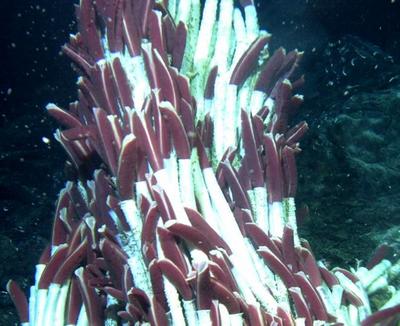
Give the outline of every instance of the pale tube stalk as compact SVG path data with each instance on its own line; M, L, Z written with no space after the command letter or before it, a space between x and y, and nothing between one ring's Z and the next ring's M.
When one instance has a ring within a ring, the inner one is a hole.
M77 324L76 322L76 326L89 326L89 322L88 320L86 311L85 306L86 305L82 304L79 314Z
M270 204L269 209L269 230L272 236L276 236L277 237L282 238L283 234L284 224L285 224L283 220L283 211L282 202L274 202Z
M61 287L60 284L51 283L49 287L47 295L46 305L44 315L44 324L42 325L54 325L52 324L56 325L58 324L54 323L56 309L59 292ZM38 324L41 325L43 324Z
M270 228L268 216L268 206L267 191L265 187L256 187L253 189L254 197L254 201L251 205L255 207L252 207L257 225L261 228L267 233L268 232Z
M192 154L192 167L193 179L195 191L195 195L200 207L200 211L207 222L216 232L220 233L220 228L217 219L216 212L212 206L211 201L203 176L202 172L200 168L197 151L193 149Z
M218 156L218 159L220 159L222 155L229 146L235 148L237 144L237 139L238 118L237 97L237 93L238 87L232 84L228 84L226 91L225 110L223 118L223 138L222 147L220 150L221 156Z
M163 275L162 277L164 285L164 291L168 306L170 310L169 312L171 320L174 325L181 326L185 326L186 324L184 316L182 307L180 301L178 292L174 285ZM158 234L156 240L157 251L159 259L165 258L165 253L164 253L160 242ZM158 224L159 226L163 226L161 219Z
M261 91L255 90L252 93L251 97L250 104L248 112L250 111L253 116L260 110L261 110L264 104L266 97L266 93Z
M247 5L249 6L245 6L244 10L245 14L245 19L247 35L247 39L251 42L255 40L258 37L259 33L259 28L257 14L256 9L254 5Z
M216 43L214 55L212 62L213 65L217 65L219 72L223 73L228 71L228 62L231 57L230 52L232 38L233 5L233 0L221 0L220 3L218 22Z
M215 177L214 171L210 168L203 169L203 174L212 202L217 213L223 219L219 220L222 236L230 247L233 253L230 258L235 267L249 286L254 294L261 302L265 303L274 309L276 309L276 302L265 288L259 286L260 281L258 276L254 269L249 267L252 266L252 262L247 251L246 245L243 237L228 204L225 199Z
M173 209L176 215L178 221L187 225L190 225L190 222L182 205L180 201L179 190L176 192L175 188L170 186L168 173L166 169L162 169L155 172L154 175L156 178L160 187L164 190L170 201Z
M68 296L70 288L70 278L67 282L62 285L58 296L57 305L55 311L54 322L53 326L63 326L65 321L65 313L68 300Z
M38 289L36 293L35 308L35 312L34 317L35 315L35 320L34 325L38 325L39 326L44 325L45 317L45 311L47 303L48 291L48 289Z
M199 324L196 312L196 307L195 300L189 300L191 301L185 300L182 301L183 305L184 313L187 324L188 325L202 325L200 324Z
M295 199L292 197L288 198L284 198L283 202L285 214L285 219L286 221L292 229L293 231L294 245L295 247L300 246L300 239L298 233L297 221L296 216L296 212Z
M210 313L210 310L197 310L197 315L199 323L198 325L210 326L212 325Z
M179 186L182 203L185 207L190 207L188 208L196 209L196 203L194 194L194 190L192 174L192 164L191 159L178 159L179 179Z

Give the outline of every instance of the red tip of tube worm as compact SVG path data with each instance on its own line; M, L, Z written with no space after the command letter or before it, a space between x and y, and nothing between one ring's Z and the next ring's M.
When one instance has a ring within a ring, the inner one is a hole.
M171 260L167 259L159 259L156 263L161 271L176 288L184 300L188 301L193 298L193 292L185 278L185 276L182 272Z
M243 54L236 65L232 73L229 83L234 85L241 86L245 81L256 66L257 64L258 58L261 52L269 41L271 37L270 35L264 35L257 38L249 47Z
M229 187L230 188L235 206L244 209L251 209L249 201L247 195L241 185L236 171L233 168L229 160L225 160L220 163L221 167L221 172Z
M162 15L159 11L151 10L149 13L148 20L149 18L148 25L148 29L149 39L152 44L154 49L156 49L163 59L167 59L166 56L165 46L166 47L165 37L163 33Z
M305 274L307 275L310 282L315 288L321 285L322 283L322 278L316 261L314 257L310 251L302 247L300 253Z
M159 94L159 90L152 90L150 104L149 108L145 110L149 126L150 125L154 125L155 132L157 141L163 158L169 158L171 154L172 141L169 136L169 131L160 111L159 105L160 101Z
M263 92L269 94L274 86L276 81L280 76L277 76L277 73L281 67L284 61L286 53L284 48L280 47L274 53L268 60L265 66L262 70L255 85L255 90Z
M368 269L371 269L376 265L380 263L383 259L388 256L389 252L391 251L391 247L386 244L381 244L375 251L370 259L366 265L367 270Z
M105 111L99 108L94 108L93 110L99 135L106 155L108 165L113 175L115 176L117 171L117 155L115 145L115 141L113 133L112 128L108 119L107 120L107 115Z
M281 163L277 147L273 134L269 133L263 136L263 143L265 148L267 164L266 165L266 180L268 188L269 200L270 203L274 202L278 202L282 201L283 189L283 181Z
M343 274L348 278L354 283L356 283L360 281L358 277L354 274L347 270L343 268L337 267L336 267L332 270L335 274L335 272L339 272Z
M243 8L250 5L254 6L254 0L240 0L240 3Z
M296 258L296 254L294 246L294 235L293 230L290 226L286 225L284 228L282 240L282 252L283 260L287 267L293 272L297 272L298 268Z
M126 46L129 52L130 56L135 57L140 55L141 51L140 45L141 39L140 33L135 16L134 12L133 3L128 1L125 1L124 5L122 25L123 35L123 39Z
M63 135L67 141L84 140L91 137L93 138L94 136L96 126L92 125L85 125L87 126L82 126L76 127L62 131Z
M117 312L117 316L124 322L130 322L134 324L135 323L141 320L141 317L142 315L138 309L131 304L127 304L125 307L125 310L121 310Z
M266 247L260 247L257 251L262 257L267 265L271 268L271 270L279 276L282 280L288 289L289 288L295 286L296 286L297 282L295 280L292 273L276 255L270 250Z
M125 306L125 311L119 311L118 314L122 319L129 322L129 321L133 323L150 318L145 312L138 302L134 300L130 300L133 302L128 302Z
M251 177L253 187L264 187L264 182L263 173L261 165L260 158L257 148L256 134L253 128L252 120L250 116L246 111L242 109L241 111L242 129L242 133L243 145L245 152L246 162L249 173L250 179Z
M196 228L202 233L206 235L209 240L211 244L217 247L222 248L230 255L233 253L228 245L219 235L196 210L189 208L185 207L185 210L190 221L192 225Z
M289 147L297 143L304 135L308 130L309 129L308 124L304 121L302 121L290 129L285 133L286 143Z
M76 117L71 113L64 110L60 108L55 104L54 103L51 103L47 104L46 109L49 115L56 119L58 123L59 123L65 127L70 128L78 127L82 126L82 124L77 117Z
M305 300L299 287L293 287L288 289L291 296L293 300L296 311L298 316L305 319L305 325L308 326L312 326L313 323L311 313L306 301Z
M90 279L89 272L82 267L75 271L75 275L76 275L79 282L80 293L81 293L85 307L88 318L89 325L98 326L104 325L104 305L101 301L101 299L95 289L95 288L89 285Z
M120 205L119 207L120 200L115 197L111 195L108 195L106 200L106 204L117 216L117 224L119 228L120 226L124 232L129 231L129 225L122 211Z
M152 299L151 312L152 325L159 326L168 326L169 324L167 317L167 311L159 302L155 295Z
M175 212L172 207L170 200L167 193L158 185L156 185L151 187L153 191L153 193L152 194L154 198L158 205L159 210L161 214L163 221L171 220L175 220L176 218Z
M297 186L297 169L295 159L295 154L292 148L288 146L284 146L281 154L282 156L283 166L282 168L284 177L285 185L285 198L294 198L296 194Z
M203 170L210 167L211 166L208 158L207 155L204 145L202 141L198 136L196 139L196 146L198 153L199 157L199 161L201 169Z
M180 74L178 74L175 79L176 81L180 96L183 99L192 106L193 106L192 99L192 97L190 89L190 81L188 77L184 75Z
M176 152L179 159L189 159L191 151L187 135L184 127L181 120L174 109L170 102L161 102L159 106L162 115L165 120L169 126L169 130L171 131L173 141Z
M82 297L80 293L79 292L79 286L78 281L76 278L72 278L71 283L68 303L67 304L68 309L67 314L67 319L66 321L67 325L76 325L79 317L79 314L81 310L83 301L82 302Z
M172 66L178 68L176 69L180 70L182 65L185 52L188 31L186 25L182 22L180 21L177 26L176 29L174 37L174 42L172 52Z
M283 134L287 130L289 111L289 101L291 97L292 88L289 80L285 79L277 86L275 106L275 116L272 122L272 126L271 131L274 135L278 134Z
M154 62L156 66L156 71L159 84L160 92L160 99L165 101L169 101L177 111L178 105L178 101L177 88L174 80L172 75L165 62L157 50L154 50Z
M226 275L224 271L218 264L213 261L209 261L208 263L210 268L211 275L217 280L226 282ZM232 291L231 287L230 290ZM228 286L229 288L229 283Z
M145 259L145 263L148 265L152 260L157 259L157 255L158 256L155 244L147 242L142 244L142 252Z
M201 139L204 145L204 147L210 149L212 145L213 133L213 122L209 112L207 113L204 118L203 123L201 129L201 134L200 132Z
M49 261L51 257L51 246L49 245L47 245L43 251L39 259L38 265L39 264L47 264Z
M87 252L88 246L88 241L86 237L75 251L67 257L59 268L52 281L54 283L59 284L63 284L67 279L71 277L74 270L76 270L83 260Z
M154 131L151 126L150 126L145 122L143 117L139 117L139 115L135 112L132 117L133 121L133 125L134 133L139 140L140 138L140 144L142 148L146 154L150 164L155 173L163 167L162 161L161 154L160 150L156 141L156 136Z
M319 266L319 270L323 279L330 289L332 289L333 286L339 284L339 282L335 275L331 272L325 267L323 266Z
M93 63L93 59L88 57L84 55L77 49L71 44L66 44L62 46L62 52L69 57L71 61L79 67L79 69L82 69L82 73L89 77L91 69Z
M149 16L154 4L154 0L144 0L144 1L140 3L140 7L138 9L136 16L137 21L141 22L141 30L142 36L148 36L149 20ZM140 2L135 2L138 3Z
M290 313L289 313L281 307L278 306L277 310L277 314L280 319L282 320L282 324L284 325L291 326L295 326L295 323Z
M231 291L238 292L238 286L232 274L232 265L230 261L229 260L227 253L226 253L222 250L212 250L209 255L212 262L219 266L219 267L224 273L224 281L226 285Z
M124 69L123 68L119 57L115 57L112 62L112 69L114 78L113 78L115 86L118 92L120 100L122 107L127 107L133 108L134 104L129 83L129 82Z
M400 304L398 304L398 305L378 311L369 316L361 322L361 326L372 326L376 325L381 322L400 315Z
M122 37L122 22L123 0L116 0L106 5L99 1L95 2L96 7L97 15L102 17L106 26L106 33L109 49L112 52L122 52L123 48Z
M64 245L60 245L52 256L41 275L40 279L38 283L38 288L41 289L48 289L49 286L52 281L54 276L57 272L59 268L62 264L67 254L68 250L68 245L66 244L62 244Z
M154 260L150 262L149 267L150 278L151 280L153 291L154 296L162 307L164 311L168 311L168 306L165 294L164 287L163 276L160 268L156 260Z
M129 134L124 137L118 161L117 180L120 195L122 200L133 199L134 184L135 180L136 173L137 155L138 155L137 140L133 134Z
M328 316L324 305L321 299L316 291L303 272L294 273L294 277L303 294L304 294L310 307L312 313L316 318L317 320L328 321Z
M270 112L270 108L268 106L264 106L259 110L253 118L253 122L257 131L258 134L260 129L262 132L263 130L263 121L265 120ZM261 121L261 125L260 125L262 128L260 128L258 127L259 123L259 121ZM257 127L256 125L257 123Z
M223 304L225 305L228 310L230 314L236 314L240 312L240 306L235 296L234 295L225 285L213 278L210 278L210 283L212 288L213 296L214 297Z
M304 97L301 95L296 94L290 98L289 103L289 111L288 113L290 118L296 115L300 106L302 105L304 101ZM292 83L292 92L294 88Z
M147 294L142 290L138 288L134 287L130 288L127 294L129 303L135 303L135 304L143 313L147 312L150 306L150 300Z
M101 44L100 35L96 25L96 11L93 2L88 0L81 0L77 12L79 16L77 18L79 31L82 36L82 42L86 45L87 51L94 60L97 61L104 57L103 49Z
M303 74L301 77L294 81L292 83L293 90L297 90L302 87L305 83L305 78Z
M219 308L219 302L216 300L212 300L212 302L210 308L210 317L212 324L212 326L222 326L221 318Z
M7 283L6 287L7 291L9 294L16 308L19 319L21 324L25 323L29 323L29 310L28 301L24 293L17 283L13 280L9 280Z
M162 17L163 29L165 33L165 37L166 49L169 54L172 54L173 49L175 40L176 27L174 22L173 19L169 13L167 13Z
M279 76L285 79L291 79L292 76L298 66L299 62L303 56L304 52L300 52L296 49L291 51L286 55L284 62L283 62L281 67L277 74Z
M195 122L193 109L191 105L183 98L182 98L180 102L180 110L181 120L186 132L189 141L191 145L193 145L196 134L194 123Z
M189 271L187 264L181 249L178 244L173 234L169 231L163 227L157 227L157 232L162 250L166 258L174 262L174 263L181 272L182 274L187 275Z
M152 202L150 207L145 216L141 236L142 243L146 243L147 242L151 243L155 241L155 237L156 233L155 233L159 218L160 218L160 214L158 210L158 206L156 202Z
M122 290L119 290L110 286L105 286L100 289L106 293L106 294L111 296L120 301L126 301L126 296L123 292Z
M115 86L114 85L115 83L111 65L108 61L104 64L96 64L96 68L99 67L101 79L99 81L102 83L94 87L102 87L98 89L98 96L102 96L105 101L103 108L110 114L120 117L120 112L118 108L118 98L116 92Z
M249 172L247 168L247 164L246 160L242 160L242 163L238 171L238 176L242 187L246 192L252 189L252 186L250 178L248 174Z
M361 298L356 294L354 292L345 290L344 293L344 297L350 304L355 306L356 307L360 307L364 306L364 302L363 302L362 298Z
M166 229L172 232L176 236L182 239L191 244L195 247L201 250L206 253L215 248L210 244L209 240L206 234L204 234L199 230L191 226L178 222L175 220L168 220L164 225Z
M206 84L204 94L204 98L207 99L214 99L215 83L218 72L218 66L216 65L212 67L209 73Z
M53 235L51 246L55 248L62 244L64 244L70 241L69 239L72 234L74 229L76 229L76 225L71 223L73 217L71 213L72 209L69 209L73 206L72 202L69 202L70 207L69 205L68 209L65 207L56 212L53 228L53 232L52 237ZM46 264L51 257L49 252L48 260L43 262ZM75 212L74 213L75 216Z
M247 237L245 224L248 223L253 223L253 219L251 213L252 212L248 209L241 209L237 207L236 206L233 213L236 221L242 234Z
M124 267L128 258L125 252L123 252L121 248L110 240L106 238L100 239L100 250L105 260L106 266L109 271L114 284L116 288L121 288L123 283Z
M146 46L142 45L142 54L144 62L146 73L149 81L150 87L152 90L156 90L160 89L159 81L158 78L156 70L156 65L154 61L154 53L152 49L151 43L147 44L146 42Z
M196 266L197 273L196 284L196 289L197 297L196 295L197 302L197 306L198 310L207 310L211 308L212 302L212 286L210 278L209 266L206 261Z
M254 304L249 304L248 307L248 318L251 326L264 326L264 319L259 306L255 306Z
M247 237L253 241L258 247L263 247L261 246L268 247L277 257L281 258L282 256L280 249L277 246L271 239L257 224L253 223L246 223L245 226L245 230Z

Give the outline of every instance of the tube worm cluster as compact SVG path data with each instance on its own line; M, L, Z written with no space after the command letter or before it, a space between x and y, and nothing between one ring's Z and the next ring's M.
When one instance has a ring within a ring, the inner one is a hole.
M279 48L272 53L268 51L269 34L259 29L255 6L252 0L242 0L237 8L232 0L171 0L82 0L75 8L79 32L62 48L80 75L78 82L78 99L65 110L51 103L47 107L47 112L63 126L54 134L66 151L77 174L76 181L69 181L60 193L55 214L51 245L44 251L36 270L36 281L30 290L29 302L15 282L9 281L8 290L17 307L22 325L364 325L394 325L399 319L399 290L389 286L388 282L399 274L400 267L383 258L380 251L367 267L351 271L339 268L331 270L315 259L308 243L298 237L294 201L297 186L296 155L300 152L299 141L308 128L304 121L292 126L291 119L304 99L295 93L304 81L296 70L303 53ZM392 299L377 312L371 312L369 295L384 287L392 289Z

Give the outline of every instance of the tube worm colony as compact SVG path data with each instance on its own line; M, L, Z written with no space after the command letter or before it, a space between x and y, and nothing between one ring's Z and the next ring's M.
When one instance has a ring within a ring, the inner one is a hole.
M399 272L400 267L377 254L368 267L350 271L339 268L331 270L315 259L308 243L297 235L294 199L297 185L296 156L300 151L299 141L308 128L304 121L292 126L291 119L304 99L296 93L304 79L295 72L303 53L279 48L272 53L268 51L269 33L259 29L255 5L252 0L242 0L237 8L232 0L168 0L81 0L76 9L78 32L63 49L78 71L78 98L66 111L50 103L46 110L64 127L56 132L56 138L64 148L78 176L76 181L69 181L60 193L55 214L51 246L44 251L36 270L36 281L30 290L29 303L15 281L9 281L8 289L17 307L22 325L353 325L396 324L400 310L400 291L387 285ZM393 296L378 312L372 313L368 296L383 287L391 288Z

